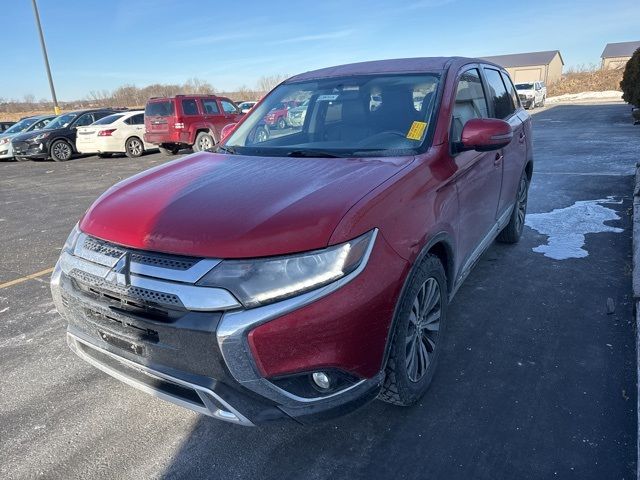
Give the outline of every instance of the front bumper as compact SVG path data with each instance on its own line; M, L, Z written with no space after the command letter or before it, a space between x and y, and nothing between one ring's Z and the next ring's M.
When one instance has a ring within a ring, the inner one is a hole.
M160 303L145 309L140 299L131 299L131 293L93 280L104 272L98 268L88 280L80 272L87 269L84 260L74 263L73 256L63 254L52 276L52 292L57 309L68 320L68 343L80 357L115 377L146 392L206 415L244 425L258 424L285 419L309 423L342 415L377 397L383 378L381 366L387 332L395 303L395 291L389 291L389 282L379 281L383 274L404 271L404 264L389 265L383 269L376 265L392 252L381 238L371 253L370 267L343 285L330 286L297 297L263 307L245 310L228 298L217 298L216 303L226 307L197 310L198 296L180 289L172 291L171 309ZM310 372L327 366L342 368L354 374L356 382L340 391L322 397L308 398L293 394L276 385L272 379L294 372ZM167 285L177 285L174 281L164 283L140 274L140 266L132 266L131 286L137 293L154 290L167 292ZM366 284L372 295L362 304L354 305L353 298L361 296ZM277 350L277 355L269 345L274 337ZM330 334L318 334L318 326ZM274 328L286 330L274 336Z
M12 142L13 156L37 159L45 159L49 157L48 145L44 142L28 141Z

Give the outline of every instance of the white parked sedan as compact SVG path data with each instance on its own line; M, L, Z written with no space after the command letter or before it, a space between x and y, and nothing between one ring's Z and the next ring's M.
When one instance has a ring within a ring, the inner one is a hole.
M123 153L132 158L139 157L147 150L158 149L155 145L145 143L143 139L144 129L144 110L135 110L116 113L105 117L87 126L77 128L76 148L79 153L86 154L97 154L103 158L113 153Z

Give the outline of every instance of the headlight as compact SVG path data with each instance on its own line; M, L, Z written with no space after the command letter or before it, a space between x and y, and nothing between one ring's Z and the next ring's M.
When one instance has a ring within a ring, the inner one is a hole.
M203 286L210 286L227 289L236 296L245 307L254 307L266 304L321 287L348 275L362 265L375 242L376 230L373 230L351 241L324 249L296 255L247 260L224 260L204 276L197 284Z
M44 139L48 137L50 134L50 132L44 132L38 135L34 138L35 141L39 141Z
M73 253L76 243L81 232L80 231L77 223L73 228L67 239L64 244L62 251L66 251L68 253Z
M8 138L3 138L1 139L0 140L0 145L2 145L10 142L10 139Z

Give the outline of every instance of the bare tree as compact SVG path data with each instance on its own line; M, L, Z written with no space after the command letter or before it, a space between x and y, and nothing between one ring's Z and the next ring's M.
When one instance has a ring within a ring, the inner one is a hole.
M256 88L261 94L265 94L271 90L276 86L283 81L289 77L285 74L275 74L277 75L263 76L258 79Z
M35 102L35 95L31 94L25 94L23 97L23 102L29 106L32 106Z

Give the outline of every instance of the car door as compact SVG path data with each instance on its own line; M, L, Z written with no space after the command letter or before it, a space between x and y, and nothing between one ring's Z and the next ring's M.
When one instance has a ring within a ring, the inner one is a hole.
M229 120L229 123L234 123L238 121L242 118L242 114L234 104L228 100L224 99L220 99L221 106L226 120Z
M456 188L460 210L458 230L458 258L462 259L462 265L466 265L474 256L474 251L477 251L494 226L500 193L502 177L501 154L494 152L480 152L473 150L456 153L456 145L460 142L462 131L466 122L475 118L489 118L489 113L487 99L478 67L474 67L463 72L458 79L454 103L452 108L450 138L452 156L456 166Z
M125 141L132 136L136 136L142 140L145 129L144 124L144 113L138 113L128 118L125 122L127 125L127 133ZM153 148L153 146L145 143L145 148Z
M208 99L202 99L202 106L205 121L209 128L214 131L214 138L218 143L220 136L220 132L225 125L232 122L225 119L221 108L216 99L210 98Z
M513 139L509 144L499 151L502 156L503 179L497 213L498 220L507 214L514 202L519 181L524 165L523 161L526 156L526 139L522 120L517 111L520 107L515 89L507 74L494 68L484 67L484 73L486 80L491 116L505 121L511 125L513 132Z

